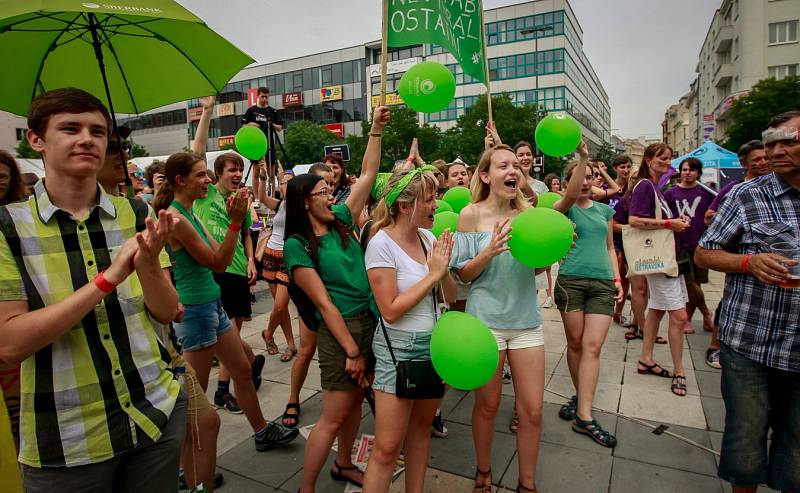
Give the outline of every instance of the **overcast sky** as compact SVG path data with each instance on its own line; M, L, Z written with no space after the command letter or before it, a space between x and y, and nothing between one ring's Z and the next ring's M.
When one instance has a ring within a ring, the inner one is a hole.
M687 91L692 80L699 52L715 10L722 0L569 0L584 32L584 50L608 93L612 112L613 133L625 137L646 136L659 137L664 111ZM360 44L380 37L380 0L177 0L203 19L213 28L261 63L271 62ZM519 3L512 0L484 0L484 8L491 8Z

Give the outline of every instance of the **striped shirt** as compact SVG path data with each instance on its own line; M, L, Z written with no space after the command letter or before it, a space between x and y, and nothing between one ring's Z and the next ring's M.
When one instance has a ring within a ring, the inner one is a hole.
M733 350L752 360L770 367L800 373L800 289L788 289L766 284L749 274L727 273L720 311L719 338ZM772 173L738 185L727 195L709 228L702 237L699 245L706 250L725 250L739 254L769 253L771 244L779 242L797 242L800 237L800 191L787 183L778 175Z
M146 311L141 284L134 272L68 332L23 361L21 367L21 431L20 462L33 467L78 466L107 460L137 447L137 431L157 441L167 423L179 393L179 385L168 370L169 356L158 342ZM51 203L43 182L39 180L30 199L0 208L0 301L27 301L29 312L63 301L107 267L126 239L145 228L145 217L155 215L146 203L108 195L98 186L98 201L83 217L76 219ZM169 267L168 257L163 251L160 258L162 267Z

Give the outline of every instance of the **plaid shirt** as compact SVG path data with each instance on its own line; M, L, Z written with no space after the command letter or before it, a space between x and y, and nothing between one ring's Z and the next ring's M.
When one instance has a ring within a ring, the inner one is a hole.
M21 368L21 433L20 462L35 467L75 466L104 461L137 447L137 429L156 441L167 423L179 393L179 384L167 370L169 357L157 340L145 308L142 287L133 273L68 332L23 361ZM98 202L78 221L51 203L43 182L39 180L30 199L0 208L0 301L27 301L29 310L33 311L65 300L110 265L112 258L126 240L145 228L145 217L155 215L144 202L109 196L98 187ZM169 267L169 258L162 251L161 266Z
M749 274L727 273L721 306L719 339L734 350L755 361L774 368L800 373L800 289L788 289L766 284ZM797 242L800 237L800 190L794 188L773 172L765 176L737 185L726 197L712 223L701 239L700 246L709 250L725 250L741 254L768 253L772 243L788 241Z

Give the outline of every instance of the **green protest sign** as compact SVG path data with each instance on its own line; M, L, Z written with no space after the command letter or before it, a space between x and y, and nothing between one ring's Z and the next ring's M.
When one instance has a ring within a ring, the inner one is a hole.
M456 58L465 73L485 83L488 79L485 68L483 40L482 7L482 0L389 0L388 14L388 47L400 47L424 43L433 43L444 47Z

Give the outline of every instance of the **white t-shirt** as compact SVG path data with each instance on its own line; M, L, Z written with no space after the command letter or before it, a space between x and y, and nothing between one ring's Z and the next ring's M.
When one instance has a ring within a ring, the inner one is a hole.
M375 268L391 268L396 270L398 294L405 292L425 277L429 271L427 263L419 263L413 259L387 234L381 229L369 242L365 256L365 261L367 270ZM398 320L391 324L384 320L386 327L398 330L413 332L432 331L435 323L434 312L434 304L432 295L429 291L417 305L407 312ZM425 240L425 248L430 253L435 238L428 230L419 229Z
M286 216L285 201L281 201L272 222L273 226L272 231L267 243L267 247L273 250L283 251Z

